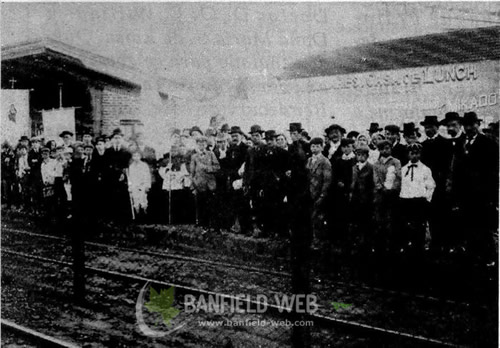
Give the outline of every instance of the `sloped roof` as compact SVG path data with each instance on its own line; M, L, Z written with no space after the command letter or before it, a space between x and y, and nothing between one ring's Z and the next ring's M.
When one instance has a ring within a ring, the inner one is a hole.
M435 34L365 44L352 47L346 47L300 59L285 67L283 73L279 78L286 79L303 78L367 72L371 71L388 70L448 64L500 59L500 26L493 26L483 28L458 30Z
M1 51L1 61L5 62L26 57L47 54L54 54L65 57L68 60L80 65L89 70L110 76L116 79L124 81L138 86L142 85L141 74L135 69L127 65L59 41L49 38L43 38L11 45L2 46Z

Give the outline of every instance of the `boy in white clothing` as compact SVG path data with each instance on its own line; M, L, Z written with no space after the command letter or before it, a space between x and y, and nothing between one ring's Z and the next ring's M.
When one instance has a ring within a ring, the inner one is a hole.
M422 145L419 143L415 143L408 146L409 154L409 161L401 170L402 176L401 181L400 202L403 232L406 243L406 248L420 252L424 250L426 227L427 222L428 206L433 194L436 185L429 167L425 166L420 160Z
M128 187L134 209L136 216L145 214L147 210L148 206L147 194L151 186L151 173L148 165L141 160L141 153L137 151L132 154L132 160L128 169Z

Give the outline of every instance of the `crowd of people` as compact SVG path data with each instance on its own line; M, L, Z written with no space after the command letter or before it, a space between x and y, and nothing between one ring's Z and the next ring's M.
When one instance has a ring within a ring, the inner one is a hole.
M144 134L138 132L126 141L120 128L108 136L94 137L90 131L85 131L80 141L74 142L74 134L66 130L60 134L61 143L23 136L16 145L2 144L2 203L10 207L25 209L35 214L57 219L79 218L118 222L145 221L179 224L199 224L206 232L224 230L256 237L288 238L295 230L308 235L313 249L322 249L326 245L334 245L347 252L356 249L365 252L422 252L428 247L439 254L466 251L482 262L491 262L496 257L495 239L498 223L498 122L481 131L481 121L473 111L463 114L448 112L441 121L435 116L426 116L420 123L425 131L424 141L418 126L406 122L402 129L393 123L382 127L372 122L366 132L346 131L339 123L326 127L324 137L310 138L300 123L290 123L287 135L253 125L246 134L240 127L227 125L204 132L198 127L171 130L169 152L160 154L147 145Z

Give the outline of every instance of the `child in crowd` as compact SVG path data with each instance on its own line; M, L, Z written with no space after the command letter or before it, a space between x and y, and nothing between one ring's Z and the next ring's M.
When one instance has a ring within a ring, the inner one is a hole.
M417 142L408 146L409 156L409 163L402 168L402 177L400 199L403 233L406 242L404 246L420 254L424 249L426 228L427 220L428 206L436 186L431 170L420 161L422 145Z
M147 211L148 205L147 194L151 186L151 173L148 165L141 160L141 154L138 150L132 153L132 159L128 169L128 188L136 218L143 217Z
M50 149L44 147L41 151L42 159L41 168L40 166L43 187L42 188L42 192L44 209L47 213L51 212L54 205L54 188L56 169L56 160L50 157Z
M165 193L163 201L167 202L164 216L169 216L170 221L166 220L169 223L181 224L190 223L195 219L189 219L190 214L194 216L194 211L186 207L191 207L190 202L191 195L188 188L191 186L191 178L187 169L183 152L181 148L172 147L171 152L166 155L159 170L159 175L163 180L162 189Z
M374 166L374 171L375 189L374 193L376 233L375 234L375 250L384 252L389 250L392 246L388 245L388 241L393 241L397 243L401 240L394 233L394 220L396 217L395 210L398 200L401 182L401 165L400 161L391 155L392 149L392 143L386 140L384 140L378 143L378 148L380 152L380 157Z
M343 138L339 144L343 155L334 161L332 171L333 171L332 190L331 190L334 203L333 207L334 211L333 220L335 228L335 236L337 241L340 245L342 249L347 242L348 236L348 225L349 221L348 216L348 203L353 171L353 167L356 162L356 156L354 152L354 148L355 140L348 138Z
M374 181L374 169L372 164L368 162L370 148L366 145L357 147L355 151L357 163L352 167L352 179L350 197L350 206L352 226L350 239L351 243L349 243L353 249L360 249L363 254L366 250L371 244L371 230L373 215L373 198L375 182Z
M310 148L313 155L308 159L307 166L309 181L309 189L312 205L311 217L313 233L313 249L318 249L320 242L325 241L325 200L331 183L332 171L330 161L322 154L323 148L323 139L319 138L313 138L310 143Z

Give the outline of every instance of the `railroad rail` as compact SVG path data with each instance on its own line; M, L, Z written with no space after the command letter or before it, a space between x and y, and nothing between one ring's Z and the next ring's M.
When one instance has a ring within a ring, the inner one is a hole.
M426 346L439 347L461 347L456 344L409 333L374 326L362 323L317 314L307 313L302 315L303 320L311 320L320 327L331 328L339 328L365 335L392 340L403 340L417 344L422 347ZM89 274L95 274L110 279L118 279L125 281L148 283L162 287L174 287L177 293L182 294L190 294L196 296L216 296L233 301L239 301L246 304L245 308L256 309L260 306L266 305L268 311L265 313L270 313L275 315L288 317L297 314L287 308L272 304L266 304L253 300L215 292L162 281L124 273L86 266L85 271ZM2 253L23 258L32 262L39 262L55 264L71 268L72 263L14 251L4 248L0 248Z
M0 319L1 326L3 330L11 332L18 336L20 336L31 342L33 342L42 347L53 348L77 348L81 347L81 346L55 338L34 330L15 323L9 320L5 319Z
M137 249L112 245L103 243L89 242L85 242L85 245L95 247L135 253L141 253L145 255L190 262L224 268L230 268L268 275L272 275L287 278L291 278L291 274L286 272L281 272L224 262L216 261L164 252L151 251L143 249ZM345 287L360 288L369 291L396 296L434 302L445 303L449 305L458 306L471 307L471 303L457 301L423 294L416 294L403 291L393 290L369 286L365 284L356 282L349 282L335 281L334 284ZM23 234L31 236L55 240L63 242L70 242L67 238L60 237L4 227L1 231L6 231L12 233ZM475 307L486 308L486 306L478 306L476 303ZM313 279L313 281L319 282L319 279Z

